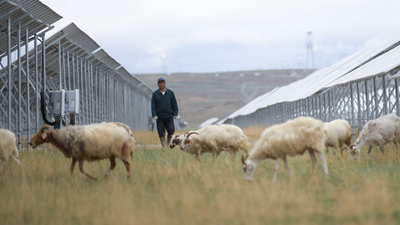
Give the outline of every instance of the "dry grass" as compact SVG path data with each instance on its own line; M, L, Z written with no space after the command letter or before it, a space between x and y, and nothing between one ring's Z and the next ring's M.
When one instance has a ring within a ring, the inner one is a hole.
M203 155L203 163L197 162L194 156L182 152L178 149L169 150L144 146L137 149L131 162L132 172L132 180L126 180L126 172L122 162L118 161L114 172L107 181L102 178L110 165L107 160L85 164L85 171L101 179L93 182L76 169L74 175L70 177L69 170L71 160L66 158L56 149L25 151L20 153L21 167L11 160L7 163L0 175L0 212L1 224L400 224L400 195L399 156L395 155L393 145L386 149L386 155L382 155L378 149L373 149L370 161L365 161L365 149L360 161L352 161L346 156L342 159L335 158L331 153L327 156L330 175L324 176L321 164L317 165L314 177L308 178L311 166L308 153L301 157L289 158L289 162L296 176L290 178L283 165L275 183L271 183L274 165L274 160L264 160L258 167L253 182L247 182L243 179L239 156L232 160L230 156L223 152L215 161L210 154ZM134 135L139 144L158 144L158 138L156 133L136 131ZM245 129L245 133L250 137L257 136L262 128L254 128L259 130Z

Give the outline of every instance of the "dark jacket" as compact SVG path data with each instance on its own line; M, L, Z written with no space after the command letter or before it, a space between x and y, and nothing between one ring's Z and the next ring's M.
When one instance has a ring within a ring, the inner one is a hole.
M159 118L168 118L176 116L178 116L178 107L176 99L173 91L169 89L166 89L164 96L159 89L155 91L154 91L152 95L151 104L152 115L153 119L156 115Z

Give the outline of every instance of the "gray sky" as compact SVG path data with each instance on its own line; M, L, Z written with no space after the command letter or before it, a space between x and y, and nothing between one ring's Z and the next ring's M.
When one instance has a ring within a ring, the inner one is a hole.
M116 0L110 1L88 0L40 0L64 18L55 24L55 33L72 22L96 42L112 57L133 74L145 73L178 72L217 72L241 70L299 68L306 67L307 46L307 32L312 31L315 67L322 68L330 65L344 57L377 44L386 39L400 35L400 21L399 16L400 0L382 0L378 1L364 0L300 0L282 0L278 1L258 0L203 0L199 1L169 0Z

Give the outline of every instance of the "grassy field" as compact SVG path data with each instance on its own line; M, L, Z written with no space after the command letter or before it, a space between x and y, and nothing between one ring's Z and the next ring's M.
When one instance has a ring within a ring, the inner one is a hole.
M215 161L209 153L202 156L203 162L199 163L193 155L186 154L177 148L170 150L159 148L157 133L145 132L135 132L134 136L138 143L131 162L132 180L126 180L126 171L121 161L117 161L116 169L106 181L102 177L109 168L109 160L84 164L86 172L100 178L96 181L90 180L77 169L71 178L69 171L71 160L64 157L61 152L49 146L46 150L23 151L20 155L21 166L10 160L0 174L0 224L164 224L334 224L400 224L400 189L399 162L400 156L396 156L394 146L387 147L384 155L374 148L369 161L365 160L366 153L364 148L360 160L354 161L346 156L338 159L329 153L327 157L330 175L324 176L321 164L317 164L314 176L309 178L311 163L308 153L288 160L296 176L290 177L282 164L276 183L271 183L274 167L274 160L264 160L258 167L252 182L244 180L239 154L234 160L228 154L222 153ZM243 129L253 142L257 140L263 127Z

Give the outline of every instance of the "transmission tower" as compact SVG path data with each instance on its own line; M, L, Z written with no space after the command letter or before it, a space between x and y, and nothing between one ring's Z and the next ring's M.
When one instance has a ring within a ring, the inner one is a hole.
M166 63L166 61L168 57L168 52L166 51L162 51L164 52L161 52L160 58L162 59L163 63L163 73L166 74L167 74Z
M312 32L310 31L308 32L307 33L307 39L306 43L307 51L306 60L306 64L305 69L315 69L314 59L313 44Z

